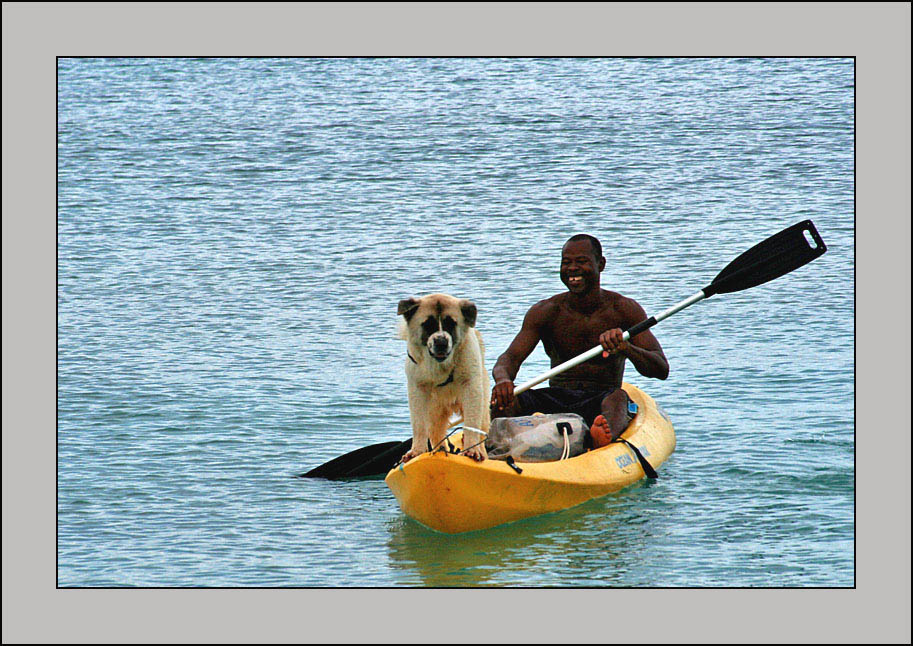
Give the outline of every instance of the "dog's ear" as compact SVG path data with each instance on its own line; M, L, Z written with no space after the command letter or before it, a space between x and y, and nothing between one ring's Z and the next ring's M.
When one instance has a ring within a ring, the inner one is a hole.
M460 308L465 321L469 327L474 327L477 316L477 309L475 304L468 300L464 299L459 302Z
M419 301L414 298L402 299L398 304L397 315L403 315L408 322L416 311L419 305Z

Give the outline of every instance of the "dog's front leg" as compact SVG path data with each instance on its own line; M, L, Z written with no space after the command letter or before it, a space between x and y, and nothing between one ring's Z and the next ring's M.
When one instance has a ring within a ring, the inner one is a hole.
M473 459L480 461L487 459L487 452L484 443L490 427L490 411L488 405L487 398L480 397L478 393L474 394L470 392L462 403L464 422L463 437L462 441L464 454ZM481 433L471 429L476 429L483 432Z
M427 410L427 396L416 386L410 386L408 393L412 430L413 436L411 449L402 457L402 462L406 462L428 450L429 431L428 427Z

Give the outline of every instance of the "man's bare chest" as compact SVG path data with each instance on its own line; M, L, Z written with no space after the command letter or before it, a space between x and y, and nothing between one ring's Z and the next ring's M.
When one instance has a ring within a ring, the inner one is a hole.
M562 354L584 352L598 343L599 336L604 332L610 329L622 326L621 322L613 310L604 309L587 316L576 312L564 310L557 313L552 320L549 328L543 336L547 346L551 346Z

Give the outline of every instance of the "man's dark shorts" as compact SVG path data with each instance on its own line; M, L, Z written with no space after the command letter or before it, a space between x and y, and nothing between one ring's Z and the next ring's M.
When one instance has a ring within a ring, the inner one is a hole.
M601 403L604 398L613 393L615 389L600 391L589 391L575 390L559 387L546 387L526 391L515 396L519 409L517 416L527 416L536 413L550 414L555 413L574 413L580 415L590 427L598 415L602 414ZM627 397L629 405L627 423L634 419L634 413L630 412L631 397Z

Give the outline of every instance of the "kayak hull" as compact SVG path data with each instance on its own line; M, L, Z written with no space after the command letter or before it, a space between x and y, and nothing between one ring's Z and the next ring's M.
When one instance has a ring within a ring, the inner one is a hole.
M525 518L566 509L634 484L645 477L644 471L633 451L622 443L615 443L566 460L541 463L516 463L523 473L518 473L502 460L486 460L479 463L467 457L443 452L425 453L390 471L385 479L405 514L432 529L450 534L484 529ZM650 396L626 382L623 387L638 406L638 413L621 437L636 446L655 470L675 449L674 429L668 417ZM459 438L454 437L455 443L459 447Z

